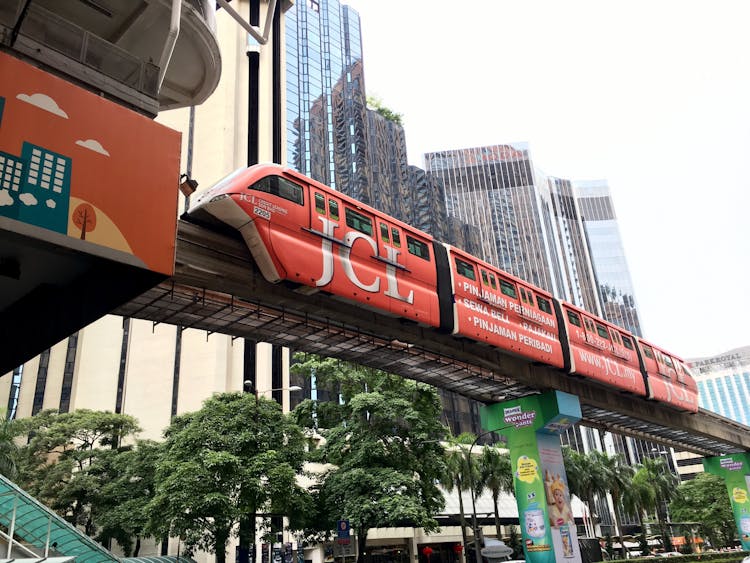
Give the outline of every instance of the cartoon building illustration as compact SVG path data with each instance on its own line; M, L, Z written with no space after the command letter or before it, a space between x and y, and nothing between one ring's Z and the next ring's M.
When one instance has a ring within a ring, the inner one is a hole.
M66 235L70 192L72 163L70 158L24 141L20 158L16 156L0 151L0 215L45 228L61 233Z

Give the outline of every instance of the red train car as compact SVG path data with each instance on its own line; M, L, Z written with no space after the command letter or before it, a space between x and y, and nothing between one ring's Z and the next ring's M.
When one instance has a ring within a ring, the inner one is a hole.
M698 412L698 392L695 380L683 360L639 338L638 343L641 354L644 372L647 376L647 398L669 404L680 410L691 412Z
M298 284L303 292L323 291L393 315L410 319L427 326L440 327L434 246L430 236L356 201L349 197L290 169L268 164L243 169L228 176L198 197L190 214L205 219L207 214L237 229L245 240L263 276L270 282L285 280Z
M646 395L646 387L636 348L636 342L632 334L569 303L558 301L559 309L567 334L566 340L569 363L567 367L570 373L587 377L617 388L642 396Z
M456 248L448 247L455 308L454 334L471 338L514 353L538 362L560 368L564 366L562 349L553 306L552 295L482 261Z
M489 345L539 363L687 411L697 411L697 387L686 365L678 358L593 315L468 254L288 168L266 163L238 170L198 196L188 215L199 221L219 222L240 231L263 276L270 282L291 283L301 293L323 291L371 309Z

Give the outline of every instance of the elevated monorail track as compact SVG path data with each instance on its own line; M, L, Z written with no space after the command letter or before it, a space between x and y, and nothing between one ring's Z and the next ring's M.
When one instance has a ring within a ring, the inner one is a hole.
M178 225L175 276L112 311L120 315L244 338L287 346L294 350L334 357L391 372L484 402L495 402L553 389L579 396L585 424L683 449L707 456L750 450L750 428L705 410L693 414L679 412L639 397L619 392L545 366L533 364L480 343L456 339L451 336L336 299L324 293L307 295L283 284L269 284L259 273L245 244L233 234L221 234L181 220Z

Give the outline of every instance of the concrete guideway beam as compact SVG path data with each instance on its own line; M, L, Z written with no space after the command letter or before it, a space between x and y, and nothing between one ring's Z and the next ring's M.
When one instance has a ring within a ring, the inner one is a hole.
M384 370L450 390L485 403L495 402L499 396L514 398L553 389L576 395L580 399L584 424L650 440L703 455L718 455L750 449L750 428L704 410L695 414L681 413L638 397L611 390L591 381L567 375L558 370L531 363L483 344L454 338L448 335L334 299L322 293L304 295L283 284L269 284L260 275L244 243L237 236L220 234L180 220L178 228L175 276L117 309L113 313L241 337L258 338L298 350L332 356Z

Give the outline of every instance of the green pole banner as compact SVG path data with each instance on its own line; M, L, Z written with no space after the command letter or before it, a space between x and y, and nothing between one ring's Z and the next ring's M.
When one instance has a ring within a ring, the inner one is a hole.
M703 465L706 472L714 474L724 479L727 489L734 516L739 538L744 550L750 550L750 500L748 491L750 490L750 453L734 453L721 456L703 459Z
M581 419L580 405L576 397L557 391L544 394L534 395L483 407L480 411L483 430L496 432L507 437L507 443L510 453L514 485L526 561L530 563L553 563L560 560L569 563L582 563L576 530L570 506L570 499L560 445L559 434Z

